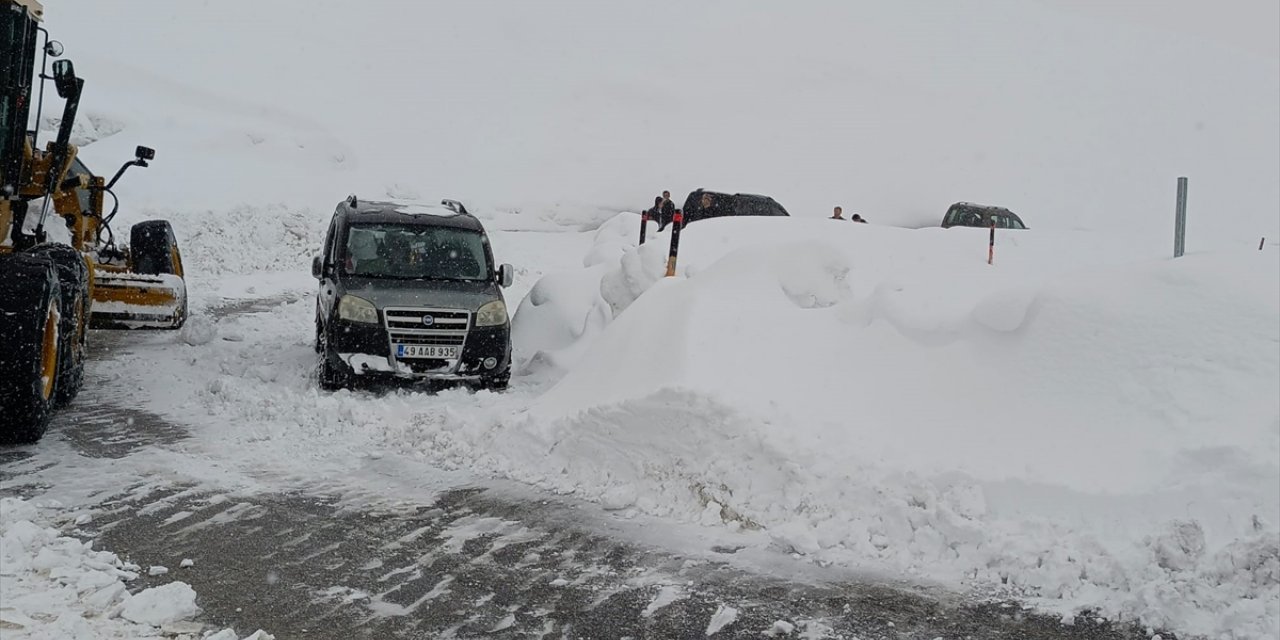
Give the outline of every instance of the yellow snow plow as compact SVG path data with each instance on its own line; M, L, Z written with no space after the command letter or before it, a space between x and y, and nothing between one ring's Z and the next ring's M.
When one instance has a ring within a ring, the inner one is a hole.
M67 183L84 184L75 200L87 199L91 215L69 217L84 228L80 233L73 224L73 244L82 248L90 258L92 274L90 327L98 329L175 329L181 327L187 316L187 299L181 255L171 224L163 220L150 220L133 225L127 246L118 248L110 227L118 209L118 201L114 201L111 213L102 216L104 195L113 195L111 188L129 166L147 167L155 152L145 147L138 147L135 160L126 163L109 183L104 184L101 177L92 175L78 160L73 162ZM74 211L74 203L68 202L67 211ZM68 215L58 207L57 212L67 219Z
M54 409L71 401L82 386L88 328L171 329L181 328L187 313L186 290L181 259L171 225L161 219L133 225L127 246L118 246L110 225L119 208L112 188L130 166L145 167L154 156L153 150L138 146L135 159L125 163L110 181L94 174L79 160L70 139L84 83L68 60L54 61L51 76L46 73L48 60L61 56L62 46L39 27L43 9L37 0L0 0L0 442L34 442L43 435ZM56 139L39 148L39 130L28 131L28 122L40 122L39 106L32 120L32 102L41 105L45 80L53 80L58 96L65 101ZM104 214L105 196L113 198L112 210Z

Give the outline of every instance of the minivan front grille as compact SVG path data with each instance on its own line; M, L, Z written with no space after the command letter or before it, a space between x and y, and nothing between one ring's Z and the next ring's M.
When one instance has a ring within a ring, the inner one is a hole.
M465 343L471 324L471 314L468 310L420 308L385 308L384 313L384 321L393 349L396 344L411 345L458 346L460 352Z
M422 309L386 308L384 314L387 328L392 331L401 330L420 331L424 330L439 331L460 331L464 334L469 329L470 312L463 310Z
M453 335L421 335L397 333L392 336L393 342L401 344L439 345L446 346L461 346L465 341L465 334Z

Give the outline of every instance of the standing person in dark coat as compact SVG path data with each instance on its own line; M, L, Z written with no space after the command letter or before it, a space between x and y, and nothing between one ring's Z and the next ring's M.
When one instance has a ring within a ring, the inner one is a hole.
M661 220L661 209L662 199L660 195L655 198L654 206L644 212L649 221L657 222L660 230L662 225Z
M670 224L674 217L675 208L670 196L670 192L664 189L655 206L657 213L655 217L659 224L659 231L664 230L666 226Z

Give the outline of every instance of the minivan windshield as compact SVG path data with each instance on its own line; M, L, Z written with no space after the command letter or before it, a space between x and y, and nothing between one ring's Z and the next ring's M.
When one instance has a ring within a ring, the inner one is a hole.
M478 232L457 228L387 223L352 225L349 229L344 254L341 261L344 274L371 278L461 280L468 281L481 281L490 279L492 272L487 255L484 236Z

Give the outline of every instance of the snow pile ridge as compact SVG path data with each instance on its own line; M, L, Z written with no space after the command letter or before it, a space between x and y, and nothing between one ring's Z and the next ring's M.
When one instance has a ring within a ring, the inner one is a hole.
M1027 232L1002 244L999 267L986 265L982 234L967 230L907 230L784 219L702 220L685 231L678 278L655 278L662 265L644 258L649 245L622 250L595 290L589 286L603 265L594 249L575 289L542 304L541 320L572 319L608 300L613 321L560 350L578 352L564 376L509 427L544 444L542 461L500 444L497 470L606 504L707 525L764 529L778 549L824 561L915 575L1032 599L1045 609L1072 615L1088 610L1193 634L1271 637L1280 629L1280 586L1275 572L1280 502L1280 353L1280 274L1275 255L1235 253L1190 255L1174 261L1121 247L1104 251L1091 236Z
M232 274L254 274L266 271L308 271L311 257L318 254L329 219L328 212L276 204L267 206L239 205L225 210L183 211L171 215L183 256L193 268L188 270L199 277L211 277ZM143 212L149 216L156 212Z

